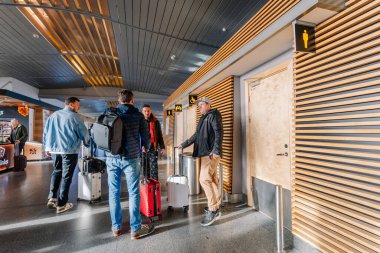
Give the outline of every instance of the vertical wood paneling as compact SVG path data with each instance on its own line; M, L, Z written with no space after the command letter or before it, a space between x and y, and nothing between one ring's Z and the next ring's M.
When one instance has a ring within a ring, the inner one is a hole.
M40 107L36 107L34 110L34 118L33 129L34 127L33 135L32 139L33 141L42 142L43 128L43 109Z
M380 88L380 77L379 73L380 59L380 35L379 31L380 15L380 2L367 0L359 1L347 1L347 9L326 21L316 27L316 54L297 53L294 58L294 131L295 159L292 167L293 187L292 195L293 229L294 234L308 241L323 252L380 252Z
M205 96L211 99L212 103L212 108L219 110L222 116L223 130L223 137L222 150L223 154L220 163L223 168L223 185L224 191L228 193L232 193L232 181L233 147L232 143L233 135L233 114L234 88L233 90L234 83L234 79L232 75L224 80L197 95L201 97ZM199 110L197 108L197 125L199 120L200 116Z

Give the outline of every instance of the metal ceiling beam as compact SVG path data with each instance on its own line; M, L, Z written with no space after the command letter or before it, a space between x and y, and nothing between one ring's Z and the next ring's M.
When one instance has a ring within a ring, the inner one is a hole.
M109 21L113 23L116 23L124 26L129 27L143 31L148 32L159 35L174 39L203 46L216 49L217 49L221 48L217 46L195 41L183 39L166 34L159 32L157 32L131 25L119 21L108 17L84 11L67 9L51 6L29 4L7 3L1 2L0 6L17 7L24 7L42 9L48 9L52 10L65 12L69 13L73 13L85 15L98 19Z

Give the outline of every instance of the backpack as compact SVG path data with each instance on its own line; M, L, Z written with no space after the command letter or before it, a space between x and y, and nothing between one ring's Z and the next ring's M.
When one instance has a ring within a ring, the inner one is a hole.
M123 134L123 121L121 117L117 113L116 108L110 108L106 112L99 116L96 122L92 126L94 141L99 149L109 152L113 155L118 155L123 154L123 148L122 144Z

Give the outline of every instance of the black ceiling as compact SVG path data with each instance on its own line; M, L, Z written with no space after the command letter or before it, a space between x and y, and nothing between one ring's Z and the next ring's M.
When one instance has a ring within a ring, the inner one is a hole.
M250 18L258 11L267 0L140 0L108 0L110 16L107 20L112 21L119 57L121 69L125 87L133 90L156 94L169 95L177 88ZM18 10L16 5L10 5L18 1L0 0L0 77L13 77L40 89L82 87L86 85L83 79L60 54L30 23ZM41 35L37 39L36 34Z

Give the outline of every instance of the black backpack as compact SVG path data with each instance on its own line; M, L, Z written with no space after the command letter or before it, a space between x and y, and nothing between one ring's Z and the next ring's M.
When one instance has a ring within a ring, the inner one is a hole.
M96 122L92 126L94 141L99 149L109 152L114 155L118 155L123 154L123 140L122 142L123 136L123 121L121 117L117 113L116 108L110 108L106 112L99 116Z

